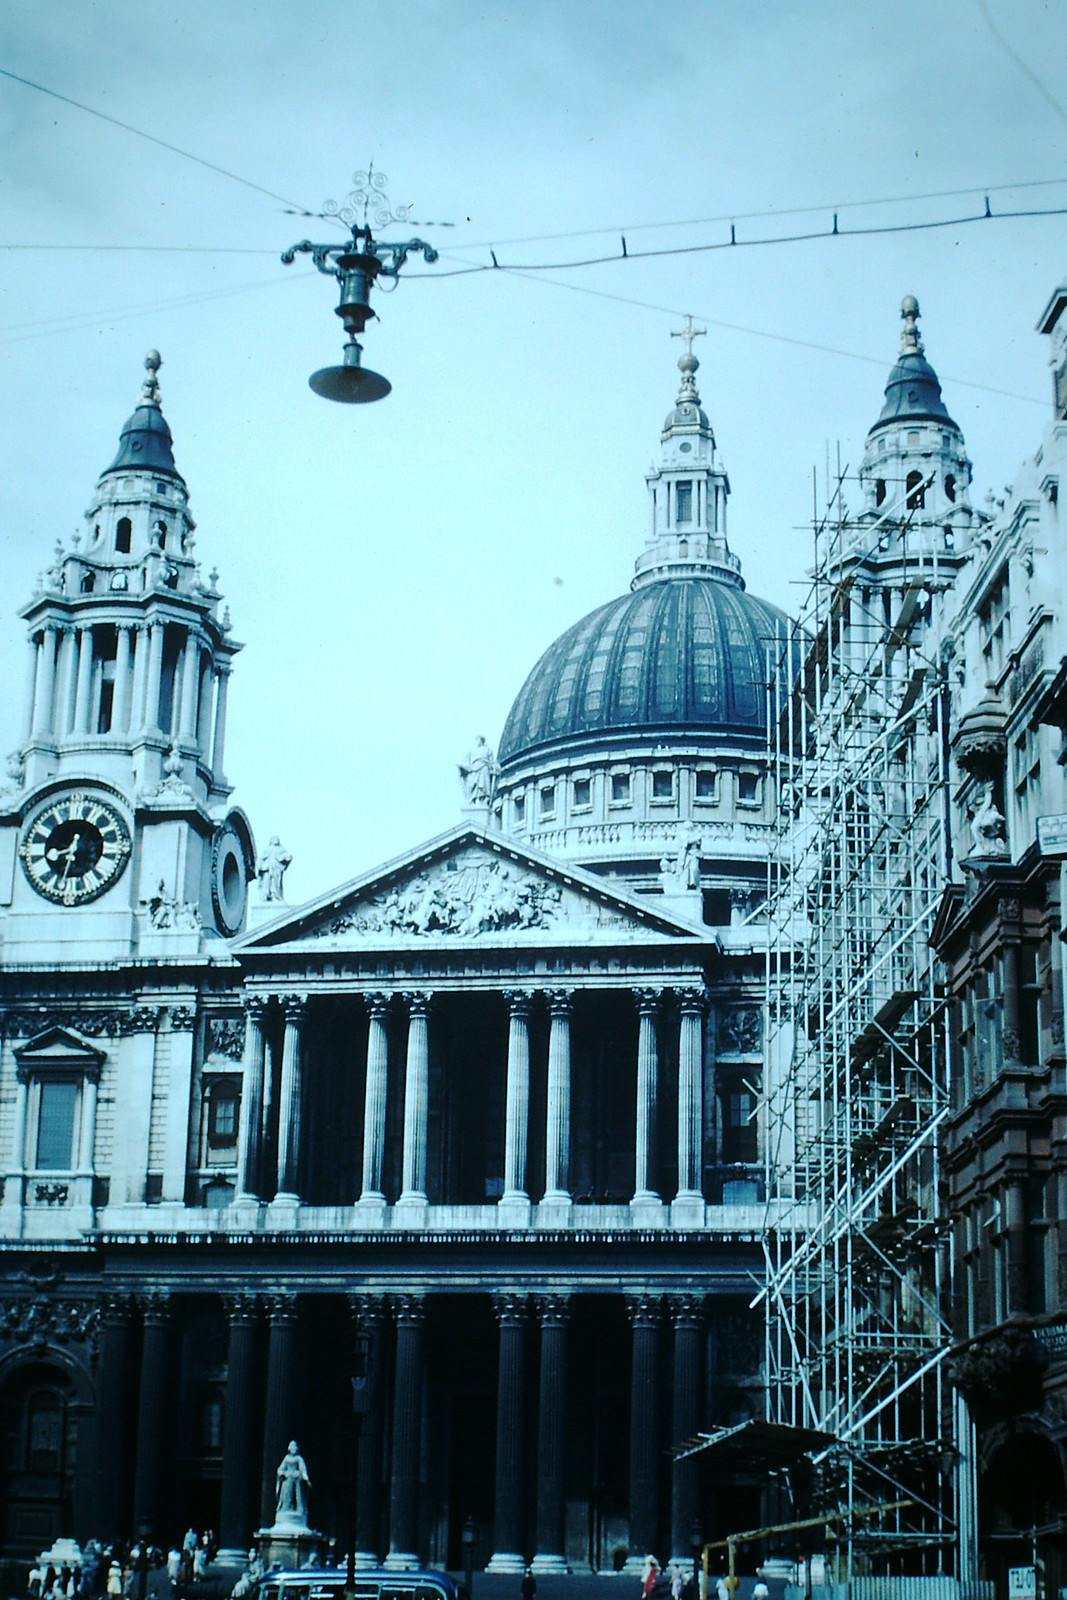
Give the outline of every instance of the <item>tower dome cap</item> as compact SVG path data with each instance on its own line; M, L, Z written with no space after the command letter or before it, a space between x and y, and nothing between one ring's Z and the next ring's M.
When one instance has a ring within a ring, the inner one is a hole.
M138 405L122 428L117 455L105 472L136 470L166 474L183 481L174 463L172 434L160 408L160 394L157 374L163 360L157 351L151 350L146 356L144 365L147 371Z
M937 374L925 358L924 347L917 325L920 313L917 298L908 294L902 301L900 314L904 322L898 359L891 371L886 385L884 406L870 432L891 422L928 420L957 426L945 407Z

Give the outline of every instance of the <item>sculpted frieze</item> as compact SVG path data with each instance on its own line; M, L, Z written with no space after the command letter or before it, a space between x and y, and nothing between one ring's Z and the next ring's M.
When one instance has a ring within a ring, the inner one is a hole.
M562 890L559 885L532 877L491 854L462 856L451 871L450 864L432 869L356 905L321 930L320 937L340 934L473 937L514 929L536 929L556 926L561 919Z
M81 1300L60 1300L42 1297L13 1299L0 1303L0 1336L36 1344L61 1343L91 1339L96 1335L99 1323L99 1308L97 1304Z

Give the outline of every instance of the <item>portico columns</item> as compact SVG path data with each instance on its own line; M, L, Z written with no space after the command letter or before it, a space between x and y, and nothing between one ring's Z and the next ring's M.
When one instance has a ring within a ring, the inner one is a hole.
M569 1181L571 1076L570 1021L573 998L573 989L550 990L547 996L550 1014L547 1085L546 1176L543 1205L547 1204L551 1207L570 1206Z
M270 1320L267 1364L260 1515L263 1527L270 1527L275 1520L276 1500L276 1469L293 1434L298 1401L294 1391L298 1303L297 1295L278 1293L267 1298L267 1310Z
M366 997L369 1015L365 1085L361 1204L384 1207L385 1197L382 1186L387 1100L389 994L375 993Z
M671 1220L686 1225L699 1225L705 1219L702 1189L703 1129L703 1021L706 1004L706 992L702 987L695 987L680 990L678 995L681 1013L678 1054L678 1191L671 1208Z
M34 735L46 735L51 733L53 728L53 706L57 643L57 628L49 623L42 629L40 646L36 662L36 674L32 731Z
M526 1172L530 1082L529 1011L531 997L526 991L507 991L505 995L509 1008L509 1026L507 1062L504 1191L501 1203L523 1213L523 1219L528 1220L529 1201L526 1186Z
M703 1298L697 1294L673 1298L669 1307L674 1326L672 1414L671 1435L675 1444L696 1434L702 1421L701 1386L704 1322ZM671 1556L680 1561L691 1558L690 1534L698 1519L696 1464L693 1459L677 1459L673 1462L671 1492Z
M385 1305L384 1298L353 1293L347 1297L354 1325L370 1339L370 1349L368 1367L372 1388L371 1406L360 1426L356 1470L356 1568L372 1568L380 1565L381 1508L382 1419L385 1407L374 1397L383 1380L384 1364L382 1349Z
M521 1573L524 1569L522 1525L525 1456L523 1434L525 1353L527 1315L527 1301L523 1295L503 1294L492 1297L499 1330L496 1430L496 1497L494 1519L493 1552L487 1571Z
M426 1179L429 1067L428 1013L431 996L423 991L404 995L409 1009L405 1086L402 1173L402 1191L397 1205L424 1208L427 1204Z
M260 1134L262 1117L264 1072L266 1056L266 1045L263 1026L267 1005L265 998L251 997L245 1003L246 1023L242 1073L242 1093L238 1151L238 1202L255 1203L260 1179L259 1165L261 1153Z
M301 1033L306 1010L306 995L287 995L281 1000L285 1019L280 1090L278 1153L278 1189L274 1202L298 1203L301 1106Z
M114 1542L128 1530L129 1451L126 1445L130 1388L132 1303L126 1295L105 1295L100 1305L101 1337L97 1414L97 1485L95 1527L104 1544Z
M254 1520L251 1423L253 1410L255 1367L254 1350L258 1317L257 1299L253 1294L231 1294L223 1296L223 1305L228 1317L229 1334L224 1422L222 1486L219 1536L221 1552L244 1558Z
M173 1389L167 1380L170 1324L170 1296L166 1293L150 1293L143 1298L143 1341L138 1412L136 1468L134 1494L134 1533L138 1536L147 1531L159 1538L162 1524L163 1462L170 1458L165 1443L165 1407Z
M564 1495L566 1350L569 1303L567 1296L549 1296L540 1300L537 1307L541 1327L540 1376L538 1415L536 1553L532 1564L534 1573L564 1573L568 1570L565 1557L565 1500Z
M635 1174L633 1205L651 1202L658 1205L660 1198L653 1177L658 1080L657 1016L661 991L645 988L634 989L639 1018L636 1105Z
M394 1389L392 1469L390 1508L390 1547L385 1565L390 1568L406 1569L419 1566L417 1550L419 1457L421 1426L422 1362L424 1306L421 1296L404 1295L396 1301L397 1335Z
M643 1295L628 1298L627 1308L632 1326L630 1447L630 1561L642 1562L646 1553L657 1548L657 1479L660 1455L658 1433L658 1382L661 1305L657 1297Z

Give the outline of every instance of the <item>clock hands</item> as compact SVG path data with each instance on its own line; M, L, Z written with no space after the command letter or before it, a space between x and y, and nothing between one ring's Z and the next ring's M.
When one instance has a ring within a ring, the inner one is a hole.
M50 863L55 865L60 861L65 861L65 866L59 881L65 883L81 844L81 834L76 831L66 849L55 847L46 850L45 854Z

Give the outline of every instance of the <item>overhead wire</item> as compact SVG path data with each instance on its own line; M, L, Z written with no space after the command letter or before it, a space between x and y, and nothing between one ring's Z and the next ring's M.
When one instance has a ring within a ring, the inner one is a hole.
M305 206L191 152L73 98L4 68L0 68L0 75L108 123L259 193L294 208L302 215L314 215Z

